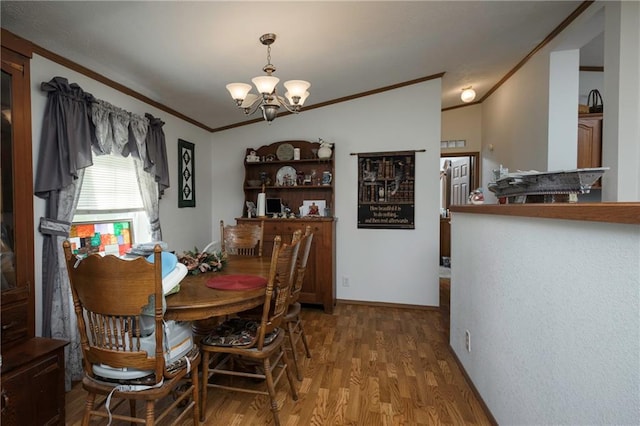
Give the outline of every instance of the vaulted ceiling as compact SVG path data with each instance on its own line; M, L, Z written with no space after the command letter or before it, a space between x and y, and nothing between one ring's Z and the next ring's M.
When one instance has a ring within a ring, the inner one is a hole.
M267 62L266 49L258 40L263 33L275 33L278 39L272 46L271 61L277 68L275 74L283 82L292 78L311 81L310 96L304 105L308 107L442 73L442 108L460 105L460 94L463 87L472 85L480 99L581 5L582 1L347 1L339 2L159 1L155 2L63 1L26 2L2 0L1 5L1 26L41 47L90 69L188 117L210 130L257 118L244 115L235 105L224 86L231 82L251 82L251 78L263 74L262 68ZM602 65L602 40L594 40L593 49L581 56L583 65Z

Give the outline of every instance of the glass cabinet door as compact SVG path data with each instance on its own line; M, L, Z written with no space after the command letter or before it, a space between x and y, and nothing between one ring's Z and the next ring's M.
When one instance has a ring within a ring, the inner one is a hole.
M32 155L29 58L5 47L3 42L2 50L1 93L0 195L0 222L1 306L2 338L0 343L4 346L34 335L34 248Z
M16 287L15 248L15 231L13 201L13 168L12 129L11 125L12 107L11 97L12 93L11 80L11 75L3 70L1 78L1 149L0 153L1 181L1 195L0 199L2 216L1 225L1 239L0 243L2 276L1 287L3 291L12 289Z

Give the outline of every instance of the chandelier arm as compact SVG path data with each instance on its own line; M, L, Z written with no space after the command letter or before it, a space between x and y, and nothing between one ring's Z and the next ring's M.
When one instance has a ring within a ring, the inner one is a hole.
M262 98L257 98L251 105L247 107L244 107L240 106L240 108L244 111L245 115L253 115L260 107L264 102L263 102Z
M274 89L273 97L274 96L278 104L284 107L288 112L296 114L300 112L300 107L295 105L289 105L285 98L281 97L276 94Z

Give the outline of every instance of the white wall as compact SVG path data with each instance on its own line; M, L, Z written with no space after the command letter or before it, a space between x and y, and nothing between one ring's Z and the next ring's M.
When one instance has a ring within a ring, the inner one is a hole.
M485 203L498 203L494 194L486 189L489 182L494 181L493 170L502 165L511 171L522 170L546 170L548 126L549 56L537 55L530 59L525 66L508 80L482 104L482 141L483 147L481 163L481 185L485 190ZM490 144L494 146L492 152L485 149Z
M579 103L582 104L587 105L589 92L594 89L599 91L603 98L604 101L607 97L604 91L604 73L599 71L579 71Z
M166 137L171 187L165 191L165 195L160 202L160 215L163 237L171 249L180 252L197 246L203 248L213 237L211 222L211 193L209 189L211 180L211 168L208 160L211 156L210 133L100 83L85 76L35 54L31 62L31 95L34 181L37 169L43 116L46 103L46 94L40 90L41 83L46 82L57 76L65 77L72 83L77 83L82 89L98 98L131 112L143 115L148 112L165 122L163 129ZM177 208L178 181L177 170L178 165L177 152L177 141L179 137L195 144L196 162L196 208ZM42 237L37 228L41 217L45 215L45 200L34 197L35 274L36 322L36 334L41 336L42 289Z
M466 140L466 147L462 148L453 148L441 149L441 153L472 152L480 152L482 148L482 104L475 104L467 106L453 109L442 112L442 127L441 140Z
M578 123L576 97L579 87L579 49L550 52L549 97L549 126L547 160L547 170L554 170L575 169L577 165L577 145Z
M640 424L640 379L638 372L640 361L640 292L640 225L607 224L605 223L452 213L451 331L450 344L498 423L507 425L542 424ZM471 352L465 351L464 330L471 331ZM472 240L483 244L468 244Z
M337 298L342 299L438 306L439 200L440 109L441 83L438 79L314 110L304 111L300 115L277 118L270 126L263 122L213 134L213 154L211 158L213 173L213 219L232 223L241 212L243 201L243 158L247 147L257 147L281 140L306 140L315 141L320 137L335 144L335 205L332 210L337 218ZM422 153L416 153L416 179L415 230L383 230L357 229L357 158L349 153L402 150L427 149ZM341 276L349 276L350 287L341 287Z
M611 172L603 175L603 201L631 201L640 199L640 119L640 2L610 2L605 9L605 64L604 85L607 95L603 118L603 165L611 167Z

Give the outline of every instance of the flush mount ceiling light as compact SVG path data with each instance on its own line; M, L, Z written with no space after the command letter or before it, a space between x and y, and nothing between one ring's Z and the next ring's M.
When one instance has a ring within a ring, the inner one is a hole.
M270 124L276 118L279 108L283 107L288 111L292 113L298 113L309 94L307 90L310 86L309 82L301 80L289 80L283 84L287 90L283 97L277 94L276 89L279 79L271 74L277 70L271 62L271 45L276 41L276 35L272 33L268 33L261 36L259 40L263 45L267 46L267 64L262 68L266 75L255 77L251 79L260 95L249 93L252 87L251 85L244 83L231 83L225 86L235 101L237 106L243 110L246 115L255 113L260 107L264 119Z
M461 98L462 101L466 103L470 102L474 100L476 96L476 92L472 89L472 86L469 86L462 89Z

